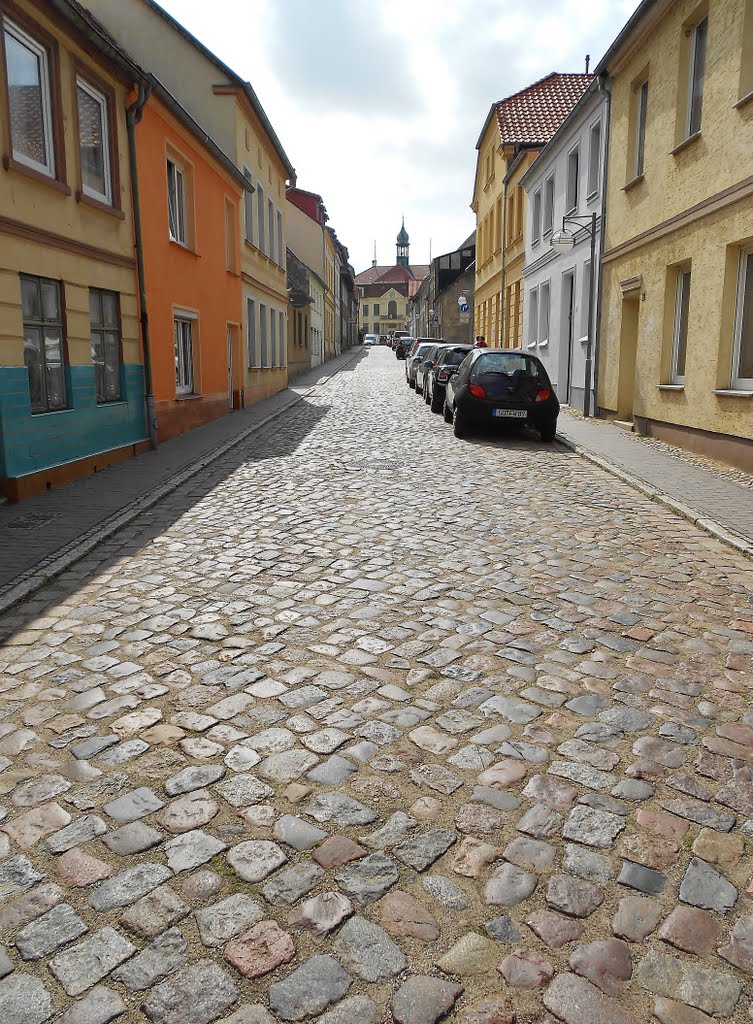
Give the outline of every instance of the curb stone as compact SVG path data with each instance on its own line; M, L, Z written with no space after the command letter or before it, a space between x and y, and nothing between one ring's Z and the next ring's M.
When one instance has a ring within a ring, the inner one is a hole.
M589 449L558 432L556 438L564 447L603 469L629 486L639 491L657 503L665 507L721 542L753 560L753 545L747 540L728 528L707 517L637 477L623 470L603 457L595 454Z
M150 508L253 434L312 394L315 390L328 383L340 372L352 363L361 350L355 347L352 357L337 367L327 376L321 378L300 394L290 389L292 397L281 407L271 412L230 439L211 449L188 467L178 471L161 484L132 501L120 511L110 516L73 541L38 562L11 584L0 589L0 615L32 595L53 579L84 558L102 542L136 519L140 513Z

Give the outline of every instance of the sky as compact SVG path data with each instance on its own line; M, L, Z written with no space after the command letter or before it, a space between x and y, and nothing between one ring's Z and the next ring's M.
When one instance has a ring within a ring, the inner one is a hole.
M330 220L357 273L371 266L375 241L378 264L394 265L396 236L404 216L411 243L410 262L419 264L458 247L476 227L471 207L477 142L492 103L520 90L550 72L584 72L587 53L593 68L638 4L636 0L210 0L159 0L161 5L237 73L252 84L296 172L299 187L322 195Z

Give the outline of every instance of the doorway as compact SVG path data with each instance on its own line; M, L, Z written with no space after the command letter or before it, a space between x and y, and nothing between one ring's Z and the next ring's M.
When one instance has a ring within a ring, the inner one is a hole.
M575 310L575 270L563 274L562 285L562 308L561 343L558 355L559 367L558 379L562 384L560 393L565 404L571 405L572 375L572 360L573 342L575 326L574 322Z
M623 296L620 336L617 406L617 419L621 421L633 422L639 315L639 293L629 296Z

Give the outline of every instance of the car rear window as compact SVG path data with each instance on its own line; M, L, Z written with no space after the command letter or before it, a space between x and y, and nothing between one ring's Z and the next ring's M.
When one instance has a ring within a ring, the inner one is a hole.
M426 353L430 350L432 346L422 344L417 347L414 353L413 352L414 357L425 357Z
M494 352L484 354L477 359L473 367L473 377L489 374L503 374L507 376L524 375L537 379L543 376L542 367L537 361L526 355L518 353Z
M459 366L468 354L468 349L459 349L457 350L450 350L442 353L440 357L440 364L452 366Z

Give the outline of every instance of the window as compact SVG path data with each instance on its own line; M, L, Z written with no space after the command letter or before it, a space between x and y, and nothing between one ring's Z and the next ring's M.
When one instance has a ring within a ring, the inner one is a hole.
M271 261L276 262L275 257L275 210L271 199L268 199L268 224L269 232L268 237L269 241L268 254Z
M733 388L743 390L753 390L753 249L746 249L741 254L738 276L731 383Z
M285 336L285 322L283 312L278 312L279 330L280 358L279 365L282 367L286 365L287 360L287 356Z
M362 313L365 318L369 315L369 308L368 304L364 304Z
M191 320L175 317L174 324L175 372L176 376L176 395L191 394L194 390L193 349L193 324Z
M119 304L118 293L97 289L89 289L89 300L91 349L92 363L95 369L96 397L98 404L120 400L121 396L120 370L121 366L121 350Z
M84 195L109 205L112 203L112 185L110 161L110 148L108 106L106 97L96 89L81 79L76 78L77 104L82 190Z
M259 307L260 321L260 366L265 367L269 366L268 353L267 316L267 306L261 303Z
M677 273L673 330L671 380L672 384L684 384L688 327L688 318L691 282L691 270L679 270Z
M373 315L375 316L379 316L380 314L380 307L378 303L374 303L373 306Z
M388 301L388 318L393 319L397 318L397 304L395 300Z
M256 190L257 200L257 216L258 238L258 247L261 252L266 252L265 233L265 214L264 191L260 183L258 181Z
M541 231L541 190L539 189L533 194L532 211L532 243L535 244L540 241Z
M269 365L273 367L280 365L280 362L277 350L277 321L275 312L272 308L270 311L270 360Z
M688 102L687 138L697 133L701 130L703 92L704 87L708 17L706 16L696 24L693 30L689 93Z
M587 195L590 198L598 193L600 185L601 151L601 122L599 121L591 126L589 144L589 159L588 172Z
M230 200L226 198L225 203L226 252L226 269L233 273L238 273L237 232L237 214L235 204Z
M285 250L283 242L283 224L282 213L278 209L277 214L277 229L278 251L278 262L281 267L284 268L286 263L285 256Z
M245 240L253 244L253 205L254 197L251 189L252 183L252 175L248 168L244 167L243 172L249 186L244 193L244 220Z
M567 213L577 209L579 196L579 150L577 147L568 154L567 177L566 206Z
M548 281L541 285L539 294L538 335L538 343L542 348L548 344L550 313L550 285Z
M247 300L247 332L248 354L248 367L251 368L258 366L258 358L256 340L256 322L255 301L249 297Z
M64 348L60 283L44 278L21 275L24 345L24 361L28 371L31 407L32 413L37 413L63 409L66 405L66 394L64 372Z
M4 37L12 151L14 160L53 179L56 174L53 128L52 95L50 69L50 55L47 49L9 20L4 20Z
M168 205L169 231L171 239L183 245L187 245L186 221L185 177L183 169L174 161L168 158L167 163Z
M554 195L554 191L555 179L553 174L545 180L544 187L544 198L543 231L544 236L553 231Z
M533 288L530 293L530 302L528 332L528 348L536 347L538 335L538 309L539 295L538 288Z
M640 177L644 172L645 141L648 97L648 79L645 79L638 87L636 91L635 122L635 147L634 178Z
M496 207L496 231L494 243L496 253L500 252L502 245L502 231L503 225L502 204L502 200L501 198L497 200Z
M581 316L580 341L587 341L589 326L589 318L591 295L591 261L589 260L584 265L584 269L582 285L581 306L580 312Z

